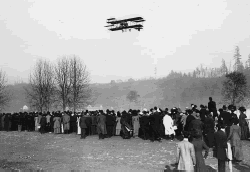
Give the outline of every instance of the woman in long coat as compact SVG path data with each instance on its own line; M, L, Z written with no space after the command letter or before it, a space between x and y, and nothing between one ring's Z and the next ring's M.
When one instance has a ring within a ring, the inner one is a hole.
M243 159L242 145L241 136L241 129L238 124L239 124L239 120L235 118L232 122L234 123L232 124L234 125L230 126L229 136L228 134L228 140L230 141L232 149L233 159L235 161L242 161Z
M240 107L239 109L240 113L239 118L239 125L241 129L241 140L247 140L250 136L248 124L246 120L247 117L245 113L246 111L246 110L244 107Z
M106 123L106 116L101 112L97 118L97 132L99 136L99 139L104 139L106 134L107 134Z
M79 115L77 115L77 134L80 135L81 135L81 131L80 122L81 116Z
M214 145L214 137L215 129L214 131L215 126L215 122L213 117L212 114L210 114L205 118L204 123L204 138L206 139L204 139L208 147L209 146L211 149Z
M61 119L57 113L53 119L54 123L54 132L55 134L59 134L61 129Z
M206 144L201 138L202 138L202 132L196 131L194 134L194 139L192 140L192 144L194 145L196 161L195 170L195 172L207 172L207 171L204 159L205 158L208 156L209 147ZM203 149L205 149L205 153L204 158L202 154Z
M121 121L120 123L121 119L121 114L119 113L117 114L116 123L116 135L119 136L120 135L121 127Z
M174 128L173 124L174 126L174 122L173 119L169 116L171 115L167 114L163 117L163 122L165 129L165 135L167 136L171 136L171 140L175 139L174 138L175 132Z
M35 131L38 131L39 129L40 124L38 122L38 115L35 115L34 121L35 119Z
M137 113L136 115L132 117L133 129L133 135L134 137L138 137L139 129L140 128L139 117Z

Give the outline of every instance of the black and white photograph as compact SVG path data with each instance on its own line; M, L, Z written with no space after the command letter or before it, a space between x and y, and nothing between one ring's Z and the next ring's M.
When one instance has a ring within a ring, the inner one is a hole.
M0 172L11 171L46 171L75 172L79 171L93 172L175 172L179 171L198 172L250 172L250 0L175 0L62 0L0 0Z

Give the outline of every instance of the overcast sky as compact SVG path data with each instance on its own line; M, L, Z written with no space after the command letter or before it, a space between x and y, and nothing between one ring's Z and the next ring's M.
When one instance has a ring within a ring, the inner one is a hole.
M223 57L229 64L233 57L234 49L238 44L243 59L247 59L248 54L250 54L250 10L249 0L208 0L154 0L64 0L0 0L0 66L6 73L10 83L21 80L26 82L37 58L45 58L55 62L57 58L63 55L75 54L83 60L91 73L92 82L104 83L119 79L140 78L154 76L154 67L157 66L157 77L163 76L168 74L171 69L185 72L194 69L201 64L210 67L215 67L220 65ZM107 18L113 17L120 19L139 16L146 20L143 31L121 32L110 32L105 27Z

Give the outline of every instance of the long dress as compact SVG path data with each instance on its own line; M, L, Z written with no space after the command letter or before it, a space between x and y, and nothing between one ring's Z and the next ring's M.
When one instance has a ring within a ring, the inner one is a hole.
M173 125L174 124L173 120L169 115L165 115L163 118L163 122L165 129L165 135L170 135L174 134L175 136L175 133Z
M205 149L205 153L207 157L209 149L209 148L205 143L203 140L199 139L193 139L192 144L194 145L195 153L196 161L195 172L205 172L207 171L204 159L202 153L203 149Z
M133 130L134 134L133 132L134 135L133 136L137 137L138 136L140 124L139 123L139 116L134 116L132 117L133 125Z
M54 124L54 132L55 134L59 134L60 133L61 123L61 118L59 117L55 117L53 118Z
M230 140L230 143L232 147L233 160L242 161L243 159L242 143L241 138L241 128L237 125L232 125L230 128L230 132L228 136L228 140Z
M116 135L120 135L121 127L121 122L120 124L121 117L117 117L116 122L117 120L116 129Z
M80 122L80 118L82 117L77 117L77 134L80 135L81 135L81 131Z
M38 117L35 117L35 131L38 131L39 129L40 124L38 122Z
M241 129L241 140L247 140L250 136L249 129L246 119L247 118L246 114L245 114L241 112L239 116L239 125Z

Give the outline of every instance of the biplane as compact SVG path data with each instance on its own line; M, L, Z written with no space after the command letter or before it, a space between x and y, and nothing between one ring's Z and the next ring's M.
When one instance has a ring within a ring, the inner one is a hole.
M115 31L122 30L122 32L126 31L127 30L131 31L131 29L135 29L139 31L142 29L143 29L143 25L142 25L145 20L141 17L134 17L136 18L131 18L120 20L116 20L115 18L111 18L107 19L107 23L110 25L104 27L109 27L110 32L111 31Z

